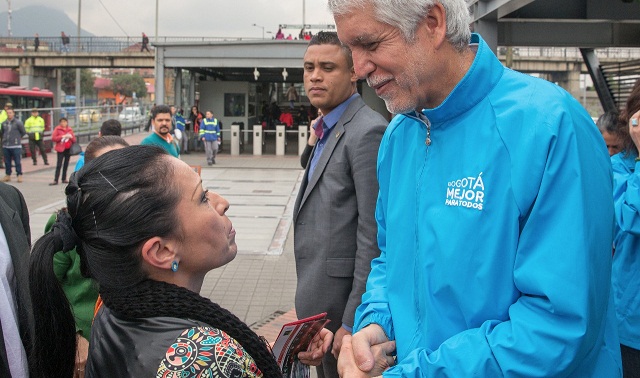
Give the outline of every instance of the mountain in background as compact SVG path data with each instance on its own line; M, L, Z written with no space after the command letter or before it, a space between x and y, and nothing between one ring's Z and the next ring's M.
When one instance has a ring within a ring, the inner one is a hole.
M44 6L27 6L20 9L12 11L12 20L11 24L12 36L17 37L33 37L35 33L39 33L40 37L58 37L62 31L71 36L76 36L77 32L77 23L61 10ZM0 13L0 36L4 37L8 36L7 23L7 11ZM95 35L82 29L82 37L94 36Z

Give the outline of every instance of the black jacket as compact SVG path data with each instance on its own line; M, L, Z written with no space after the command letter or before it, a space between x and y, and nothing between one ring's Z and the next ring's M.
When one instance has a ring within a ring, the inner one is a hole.
M198 372L207 369L215 370L213 376L253 377L247 371L247 363L255 365L252 358L243 350L239 344L217 329L198 321L169 317L161 317L127 320L119 317L103 304L94 320L91 336L89 355L85 372L85 378L106 377L155 377L164 359L169 356L189 366L198 360ZM202 332L203 328L197 327L204 327L211 332ZM228 353L218 354L226 348ZM206 356L209 349L213 356ZM215 369L224 369L223 373ZM208 348L214 344L216 348ZM235 352L241 349L241 353Z

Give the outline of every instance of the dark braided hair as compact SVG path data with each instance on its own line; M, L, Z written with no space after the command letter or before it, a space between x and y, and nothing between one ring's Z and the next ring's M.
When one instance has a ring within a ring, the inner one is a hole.
M174 214L181 197L177 185L163 185L160 180L174 175L170 157L163 149L153 146L132 146L103 154L72 175L65 191L67 198L67 212L60 213L50 233L46 234L35 243L31 256L30 283L36 327L32 377L72 377L75 357L75 322L67 299L53 271L53 254L60 250L64 251L76 247L85 274L96 280L105 298L106 305L121 305L114 293L139 290L143 293L147 285L161 286L167 290L180 290L181 295L189 295L196 304L189 308L189 313L177 312L172 316L200 320L224 331L239 342L255 360L258 367L266 377L277 377L281 375L275 360L266 347L249 328L232 314L195 293L167 284L149 280L142 268L140 250L145 241L153 237L180 237L178 219ZM164 306L154 306L145 316L161 316L159 311Z

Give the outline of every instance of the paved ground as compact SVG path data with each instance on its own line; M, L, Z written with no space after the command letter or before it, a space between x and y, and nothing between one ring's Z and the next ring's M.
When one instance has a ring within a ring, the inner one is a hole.
M292 232L292 211L302 175L298 157L293 155L278 157L266 155L257 157L246 155L232 157L223 153L216 159L217 165L207 167L203 152L181 156L183 160L192 165L202 164L202 177L205 186L227 198L231 205L228 214L237 231L238 257L228 265L210 272L206 277L201 293L231 311L268 339L274 340L282 324L295 318L294 299L296 280ZM64 205L64 185L52 186L47 185L53 180L55 165L55 154L49 157L50 166L44 166L40 159L37 166L33 166L30 159L23 159L24 182L19 184L14 179L10 183L20 189L24 195L30 210L32 234L34 240L42 235L45 223L52 213ZM146 134L135 134L124 137L132 144L137 144ZM70 170L75 165L76 157L71 157Z

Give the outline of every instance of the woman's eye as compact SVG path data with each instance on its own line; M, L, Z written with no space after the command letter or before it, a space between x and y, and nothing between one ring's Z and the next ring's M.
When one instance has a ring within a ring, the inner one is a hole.
M205 190L202 195L201 201L202 203L206 203L209 202L208 193L210 192L207 190Z

